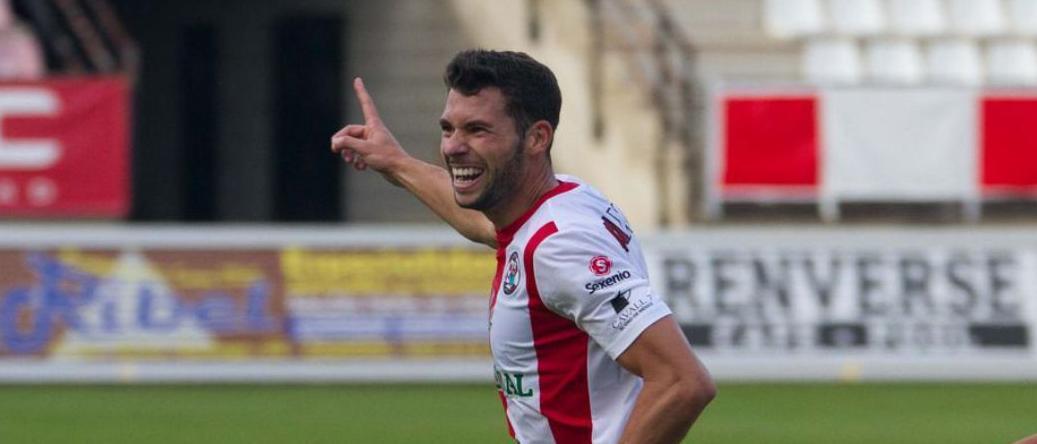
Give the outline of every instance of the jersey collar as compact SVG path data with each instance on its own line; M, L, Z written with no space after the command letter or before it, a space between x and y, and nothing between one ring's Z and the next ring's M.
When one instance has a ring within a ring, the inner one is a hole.
M497 231L497 237L498 249L506 248L510 243L517 232L532 216L540 207L543 203L553 197L579 187L577 183L558 180L559 184L544 194L524 213L517 219L506 227Z

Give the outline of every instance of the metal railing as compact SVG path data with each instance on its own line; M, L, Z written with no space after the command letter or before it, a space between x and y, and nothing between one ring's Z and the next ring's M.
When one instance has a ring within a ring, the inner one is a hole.
M624 55L631 68L632 77L649 93L649 99L661 118L662 136L653 153L658 188L662 202L669 202L677 190L673 189L672 170L666 166L673 158L670 152L675 147L680 150L679 157L681 163L676 171L686 177L699 177L702 170L702 130L699 115L703 107L696 78L697 50L673 19L670 10L659 0L589 0L593 38L591 81L594 88L600 92L603 87L603 57L606 52L618 52ZM686 219L696 219L695 213L702 194L693 188L688 193L690 202L686 202ZM603 132L603 107L599 100L595 105L595 132L600 136ZM660 226L672 226L676 221L674 215L664 208L659 215Z

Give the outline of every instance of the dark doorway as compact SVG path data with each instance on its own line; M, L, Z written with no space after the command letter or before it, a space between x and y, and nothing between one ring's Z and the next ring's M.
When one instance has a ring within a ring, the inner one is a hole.
M213 26L208 24L193 24L184 27L179 57L179 65L181 69L180 87L185 99L181 103L181 131L183 143L182 173L183 181L183 221L213 221L217 219L216 204L217 189L216 176L219 124L217 80L218 70L217 32Z
M288 17L278 20L274 27L274 90L273 199L273 219L279 221L336 221L340 219L341 196L342 192L341 167L329 153L329 137L342 123L342 52L343 19L332 16L307 16Z

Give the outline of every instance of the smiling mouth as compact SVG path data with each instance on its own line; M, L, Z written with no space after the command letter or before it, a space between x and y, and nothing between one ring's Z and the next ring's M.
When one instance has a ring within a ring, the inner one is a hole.
M451 171L455 187L463 188L473 184L483 175L484 171L482 168L470 167L452 167Z

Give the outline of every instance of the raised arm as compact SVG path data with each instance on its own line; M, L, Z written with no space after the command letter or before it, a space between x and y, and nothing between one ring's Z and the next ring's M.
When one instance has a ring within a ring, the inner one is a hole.
M354 79L354 88L364 116L364 125L350 124L333 135L331 142L331 150L342 155L343 159L359 170L370 168L384 176L389 182L406 189L467 239L496 248L496 235L493 225L487 217L478 211L461 208L454 199L449 173L443 168L423 161L412 156L404 150L381 120L374 102L366 90L361 79Z

